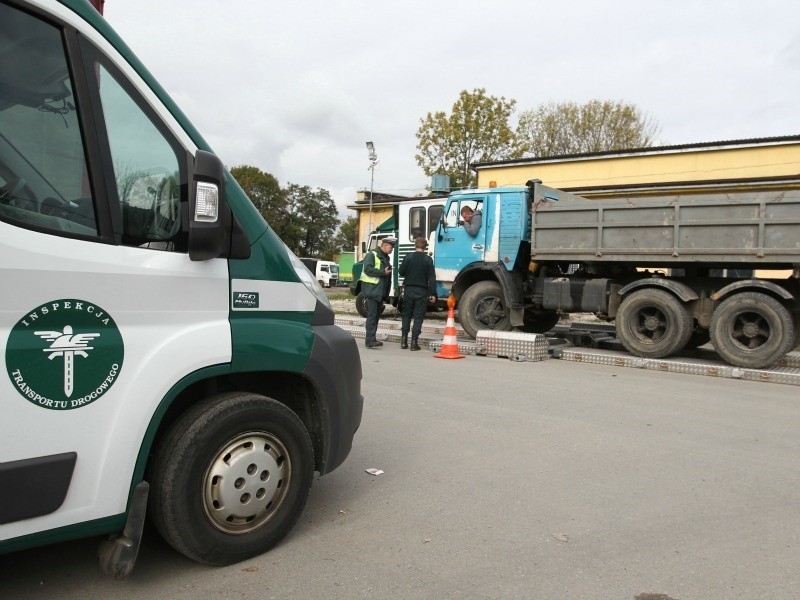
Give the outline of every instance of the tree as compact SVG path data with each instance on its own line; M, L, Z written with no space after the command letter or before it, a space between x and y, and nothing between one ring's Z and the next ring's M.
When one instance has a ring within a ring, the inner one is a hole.
M509 119L513 113L516 101L486 95L485 88L476 88L471 92L463 90L454 104L450 116L442 112L428 113L426 118L420 120L421 125L416 134L418 140L416 160L426 175L443 174L449 176L451 188L468 187L476 183L476 177L470 169L471 163L499 160L521 156L523 152L518 136L509 124Z
M290 183L284 192L287 203L285 227L281 237L290 249L299 256L331 259L334 252L334 242L333 237L339 224L338 211L329 191L321 188L313 190L309 187Z
M526 151L538 157L578 154L646 147L652 146L661 128L656 122L641 113L635 105L617 101L591 100L581 106L574 102L549 103L521 113L517 132L524 142Z
M334 253L345 252L352 252L358 241L358 217L351 216L341 223L337 234L333 241L334 249Z
M261 214L279 236L282 236L282 221L285 214L286 202L283 192L277 179L272 175L252 166L243 165L231 168L230 172Z

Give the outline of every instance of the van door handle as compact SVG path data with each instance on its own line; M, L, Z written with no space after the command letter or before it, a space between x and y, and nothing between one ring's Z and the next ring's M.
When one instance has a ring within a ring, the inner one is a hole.
M485 247L481 244L473 244L472 247L473 250L483 250L484 248Z

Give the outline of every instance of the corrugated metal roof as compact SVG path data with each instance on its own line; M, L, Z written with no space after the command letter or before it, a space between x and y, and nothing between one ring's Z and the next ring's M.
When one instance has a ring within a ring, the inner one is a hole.
M542 157L520 158L474 163L470 166L474 171L483 167L496 166L504 166L538 164L549 162L562 162L577 159L619 157L637 155L673 153L703 149L717 149L750 147L800 143L800 135L720 141L705 142L677 145L658 146L577 154Z

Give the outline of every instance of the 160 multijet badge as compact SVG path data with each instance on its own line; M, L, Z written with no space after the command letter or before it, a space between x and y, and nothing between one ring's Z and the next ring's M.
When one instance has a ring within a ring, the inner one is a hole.
M23 397L35 405L54 410L68 410L88 405L100 398L113 386L121 371L124 354L123 340L114 320L104 309L88 301L76 299L59 299L40 305L21 318L11 330L6 348L6 362L8 374L14 386Z

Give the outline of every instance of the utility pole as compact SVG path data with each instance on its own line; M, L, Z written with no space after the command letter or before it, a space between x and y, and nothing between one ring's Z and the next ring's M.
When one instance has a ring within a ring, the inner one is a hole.
M374 230L373 217L373 202L374 180L374 169L378 161L373 142L369 141L366 144L368 151L368 157L371 165L367 169L371 171L371 178L369 202L369 229L367 233L368 235Z

